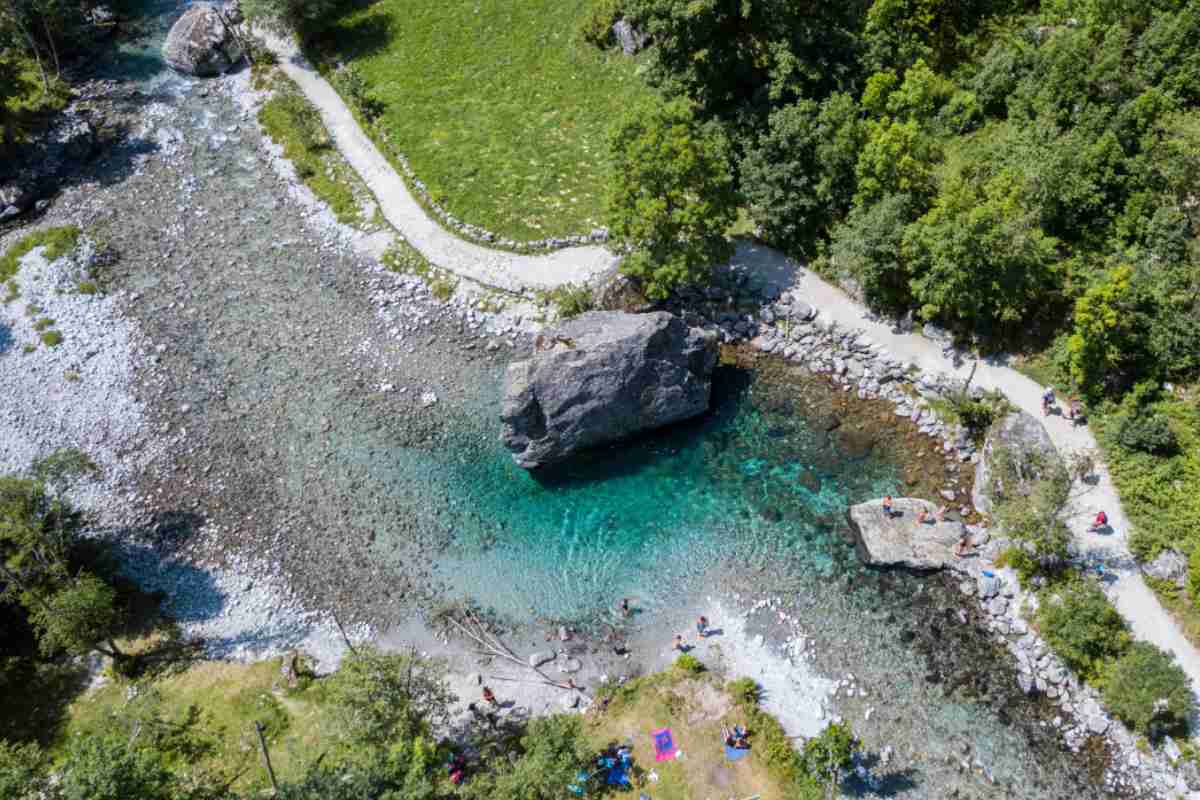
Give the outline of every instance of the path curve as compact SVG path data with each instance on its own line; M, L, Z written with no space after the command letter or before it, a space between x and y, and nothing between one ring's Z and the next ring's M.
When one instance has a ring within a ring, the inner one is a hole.
M1136 636L1174 654L1196 689L1200 689L1200 652L1187 638L1144 581L1137 564L1127 546L1127 535L1131 528L1106 465L1097 458L1098 482L1093 486L1076 482L1066 521L1083 556L1100 560L1116 579L1107 581L1106 592ZM957 366L942 351L942 345L919 334L895 333L889 323L877 321L864 307L811 271L791 264L788 270L779 261L785 257L764 247L740 247L737 259L761 274L773 271L780 276L793 272L788 282L794 294L819 309L820 317L847 329L860 329L895 357L913 363L923 371L952 373L966 380L974 361L968 359ZM1013 405L1042 420L1051 439L1063 455L1089 450L1099 453L1098 445L1087 426L1076 427L1061 415L1042 416L1041 399L1044 387L1008 366L986 360L979 363L972 385L1003 393ZM1113 534L1097 534L1086 530L1099 510L1106 511Z
M552 288L569 283L580 283L616 270L618 258L604 248L593 246L566 249L543 255L518 255L479 246L455 237L431 219L408 191L407 185L366 135L338 94L307 62L292 42L259 30L279 59L279 66L318 110L342 154L373 192L385 217L431 264L477 282L511 292ZM1098 482L1093 486L1078 483L1067 523L1083 556L1101 560L1115 578L1106 591L1136 637L1174 654L1195 688L1200 687L1200 650L1191 644L1145 583L1126 543L1131 525L1122 508L1106 465L1097 461ZM899 334L839 289L770 247L742 242L733 260L781 290L791 290L839 326L861 330L895 357L908 361L924 371L951 373L966 379L973 362L955 363L943 353L941 344L917 334ZM1003 393L1013 404L1040 419L1043 386L1005 365L982 360L975 373L974 385ZM1076 427L1059 415L1043 419L1050 438L1063 454L1090 450L1098 452L1098 445L1087 427ZM1086 530L1100 509L1106 511L1113 533L1104 536Z
M278 65L316 108L342 155L361 177L373 194L383 215L394 228L434 266L487 286L514 293L550 289L570 283L583 283L615 271L619 258L601 246L574 247L539 255L522 255L491 249L468 242L447 231L429 216L412 195L404 181L362 129L340 96L304 57L292 41L263 30L255 30L279 59Z

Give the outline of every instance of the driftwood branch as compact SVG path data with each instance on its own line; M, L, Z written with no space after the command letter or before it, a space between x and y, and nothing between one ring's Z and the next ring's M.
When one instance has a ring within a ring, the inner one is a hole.
M542 684L569 691L582 691L579 687L555 680L544 671L521 658L510 648L468 609L464 609L463 614L466 618L468 624L464 624L450 615L445 618L464 635L481 647L481 654L497 657L518 665L535 673L542 680L529 682ZM519 682L515 679L500 678L504 680Z

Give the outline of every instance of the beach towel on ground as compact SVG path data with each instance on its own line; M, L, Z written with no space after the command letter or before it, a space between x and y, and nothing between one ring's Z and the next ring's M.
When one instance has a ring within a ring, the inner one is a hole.
M676 750L673 740L672 734L670 728L664 728L652 733L655 751L656 761L665 761L674 759Z
M724 749L727 759L732 762L735 762L743 758L750 753L750 748L740 749L726 745Z

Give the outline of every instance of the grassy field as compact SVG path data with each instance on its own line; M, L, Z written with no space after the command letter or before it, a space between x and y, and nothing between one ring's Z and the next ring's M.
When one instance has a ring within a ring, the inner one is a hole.
M577 24L591 5L587 0L477 0L471 3L441 0L381 0L348 13L316 46L324 64L347 63L362 76L369 97L383 108L372 135L385 137L408 158L415 173L428 187L431 195L459 219L519 241L587 232L600 223L602 182L607 154L606 132L614 117L650 92L636 74L636 61L595 49L576 36Z

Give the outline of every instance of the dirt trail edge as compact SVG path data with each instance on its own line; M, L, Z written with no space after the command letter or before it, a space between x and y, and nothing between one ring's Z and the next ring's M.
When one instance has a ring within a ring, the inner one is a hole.
M393 227L434 266L481 284L513 293L551 289L565 284L585 282L614 271L619 258L601 246L574 247L538 255L523 255L490 249L458 238L431 219L410 192L405 182L365 133L339 95L302 55L292 41L262 30L255 30L279 59L279 67L317 109L343 157L358 173L374 195L384 216Z

